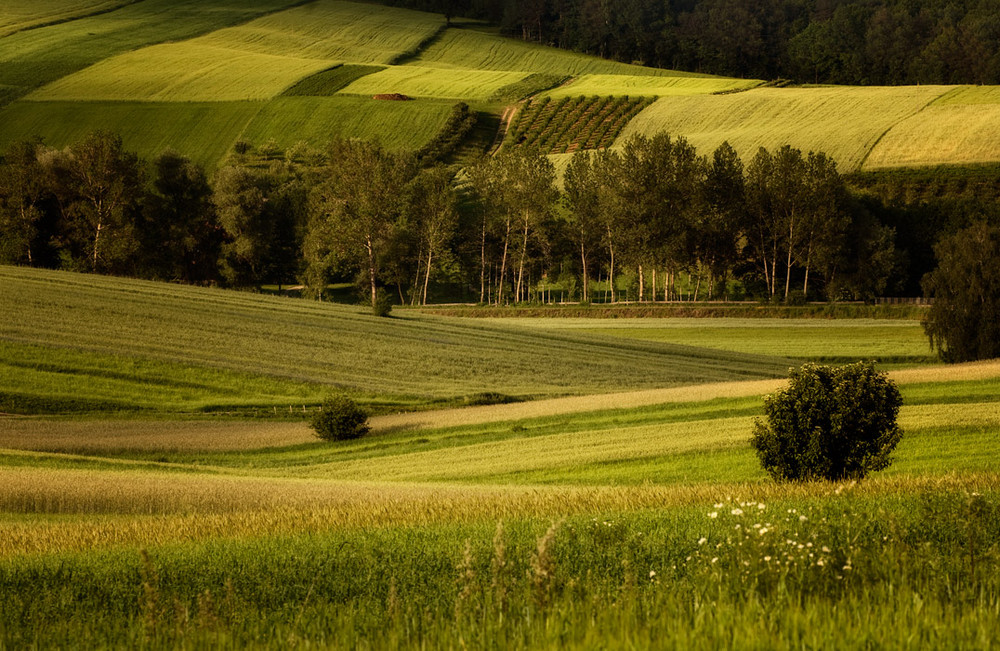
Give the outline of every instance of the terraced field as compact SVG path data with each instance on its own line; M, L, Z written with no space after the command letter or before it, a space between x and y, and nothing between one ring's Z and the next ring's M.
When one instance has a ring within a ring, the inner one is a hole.
M846 87L759 88L760 81L713 77L618 63L506 38L478 23L458 21L446 29L443 16L340 0L318 0L293 7L290 0L268 0L249 8L228 0L205 2L149 0L117 8L85 1L61 5L67 18L99 9L113 10L0 38L0 104L15 102L0 114L0 145L38 135L55 147L67 146L97 127L122 132L127 145L150 157L170 146L213 169L237 139L290 146L301 140L320 147L333 135L378 139L391 147L418 150L438 132L447 110L441 103L419 101L391 107L358 104L349 97L397 93L421 100L469 101L499 121L505 106L526 98L559 100L587 97L661 98L650 107L589 121L572 101L544 116L545 123L508 133L508 142L541 144L562 170L561 153L613 145L635 133L683 135L704 154L728 140L747 159L760 147L776 148L786 144L806 150L823 150L838 160L842 171L1000 162L1000 100L995 88L951 87L852 88ZM29 21L59 7L49 0L41 5L11 4L9 20ZM287 102L282 95L301 98L342 97L335 101ZM82 119L66 121L75 104ZM477 152L491 139L478 136Z

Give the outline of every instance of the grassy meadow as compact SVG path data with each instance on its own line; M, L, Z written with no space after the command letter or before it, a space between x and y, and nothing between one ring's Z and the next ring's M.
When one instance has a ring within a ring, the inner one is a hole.
M891 468L860 483L775 484L765 477L747 443L753 419L762 413L761 395L782 386L781 379L742 380L375 417L371 437L338 444L317 442L303 422L294 419L212 420L189 416L142 418L112 410L72 418L0 416L0 638L6 646L251 646L453 647L456 639L473 648L682 648L832 646L991 645L996 642L995 610L999 603L1000 476L994 471L1000 422L1000 362L942 367L927 363L891 372L905 396L900 421L906 433ZM26 330L5 325L2 378L19 383L10 369L52 370L52 385L72 385L72 369L90 359L89 380L184 378L193 389L203 379L204 365L185 378L177 367L141 360L155 351L137 332L162 324L152 337L178 357L192 354L167 333L187 329L186 310L198 312L205 344L212 345L213 315L250 333L283 322L285 345L297 338L293 326L349 333L363 317L337 308L318 319L312 303L65 274L5 270L4 283L81 319L72 331L36 327L45 343L23 344ZM909 322L834 322L778 324L763 319L754 339L778 341L803 326L799 354L829 358L881 331L906 332ZM551 345L561 328L624 341L623 332L664 333L674 324L654 328L650 318L600 334L592 321L550 320L476 325L492 339L513 335ZM463 329L463 319L407 318L395 334L397 357L406 358L409 338L441 342ZM55 317L21 296L5 306L45 325ZM133 365L89 358L102 340ZM268 354L258 346L247 375L266 376ZM86 305L121 327L96 333ZM886 359L909 344L904 337L882 340ZM690 345L695 323L683 319L676 329ZM698 344L734 338L711 331ZM541 385L548 360L538 360L536 380ZM737 333L754 325L742 320L729 329ZM463 353L481 361L490 351Z

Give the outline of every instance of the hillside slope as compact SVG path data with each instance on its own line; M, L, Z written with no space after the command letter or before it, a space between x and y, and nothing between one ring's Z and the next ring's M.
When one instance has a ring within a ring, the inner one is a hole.
M74 400L144 408L199 409L228 404L288 405L314 402L332 387L340 387L370 401L415 405L489 392L528 397L593 393L783 375L792 362L780 358L710 350L681 345L620 340L601 336L543 332L521 327L411 314L389 319L373 317L360 308L230 291L0 266L0 312L9 315L0 325L0 395L15 406L50 400L68 405Z

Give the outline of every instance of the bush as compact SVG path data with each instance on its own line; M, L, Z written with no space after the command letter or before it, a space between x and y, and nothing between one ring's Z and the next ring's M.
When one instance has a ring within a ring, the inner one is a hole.
M757 419L751 442L764 468L775 480L860 479L869 472L885 469L890 463L890 455L903 434L896 421L902 398L894 383L882 372L876 371L871 362L861 362L837 368L807 364L791 373L789 387L765 398L766 423Z
M311 424L319 438L325 440L346 440L362 437L370 431L367 412L348 397L340 395L331 395L323 404L319 412L314 415Z

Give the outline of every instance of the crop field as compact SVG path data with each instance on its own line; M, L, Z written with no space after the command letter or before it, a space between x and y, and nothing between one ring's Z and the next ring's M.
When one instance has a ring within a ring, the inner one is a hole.
M52 372L78 377L82 397L99 405L121 399L139 408L149 397L148 387L120 368L132 364L131 358L227 371L350 390L369 400L411 405L441 400L452 401L483 392L500 392L527 397L562 395L780 376L788 369L788 359L714 351L692 347L530 331L520 328L415 315L390 319L373 318L360 308L154 283L3 267L0 278L6 288L0 304L11 317L0 323L0 339L12 346L3 366L17 368L17 360L29 355L22 346L42 347L38 361L17 371L17 380L1 388L29 405L45 398L56 403L70 396L48 389ZM219 388L200 395L194 388L202 382L216 388L225 381L194 375L191 401L210 400ZM257 395L257 389L233 381L233 405ZM70 356L60 361L61 350L67 348L104 357ZM100 382L87 382L104 363L112 369ZM71 308L77 316L70 326L60 316ZM152 377L162 374L155 365L147 370ZM109 355L128 356L112 364ZM472 368L466 361L473 356L480 361ZM299 399L284 406L302 405ZM103 326L113 321L113 331Z
M454 102L445 100L387 101L355 96L337 95L332 97L281 97L265 104L243 133L243 139L253 143L265 143L272 140L280 147L288 148L303 140L316 147L322 147L335 137L373 139L390 149L417 150L431 140L447 122Z
M181 152L210 170L219 163L262 108L262 104L252 102L206 103L88 102L18 102L0 110L0 148L5 148L12 141L40 136L48 146L60 148L79 142L96 129L120 133L126 147L146 158L153 158L168 148Z
M185 43L157 45L102 61L78 73L54 82L26 97L30 101L109 101L190 102L256 100L268 99L279 94L296 79L308 76L330 67L331 61L271 55L233 50L190 41Z
M441 20L431 14L391 9L372 11L368 5L324 0L273 14L239 26L223 29L189 41L152 46L102 61L80 72L54 82L28 96L29 100L67 100L220 101L266 99L277 95L297 80L329 68L346 57L360 63L386 63L414 48L439 29Z
M334 95L340 90L363 76L383 70L384 66L346 64L329 69L301 80L286 90L282 95L291 96L327 97Z
M646 75L596 74L585 74L576 77L570 82L548 91L543 95L555 98L588 95L607 95L637 97L668 97L709 94L745 90L759 86L761 81L710 77L654 77Z
M127 4L133 0L6 0L0 8L0 38L4 37L19 31L53 23L66 21L99 12L109 11Z
M517 71L564 75L604 74L621 75L644 75L660 77L710 77L705 75L631 65L565 51L503 37L489 31L466 27L447 30L409 63L420 66L486 70Z
M759 88L736 94L662 98L632 120L619 137L619 143L636 133L650 135L663 131L686 137L702 154L709 154L724 141L728 141L745 160L749 161L760 147L774 149L786 144L807 151L824 151L838 162L840 169L845 172L859 168L873 147L888 129L919 111L946 92L946 87L927 86L921 87L869 88L833 87L801 88Z
M249 4L241 0L212 0L211 4L200 0L143 0L110 12L15 34L0 40L0 84L17 87L17 97L47 83L69 75L107 58L148 45L192 38L215 30L246 21L260 15L292 5L294 0L262 0Z
M891 128L874 148L865 162L864 169L874 169L898 167L931 167L941 165L959 165L1000 160L1000 87L959 87L946 93L921 111Z
M504 142L505 146L520 145L537 147L543 154L561 154L572 153L579 149L591 149L609 147L629 120L652 102L652 98L606 97L563 97L555 100L547 96L523 105L512 121Z
M411 66L392 66L380 72L362 77L342 90L343 94L369 95L395 93L416 97L463 99L478 101L488 100L504 88L519 82L525 77L527 73L483 70L468 71L458 74L452 70Z

